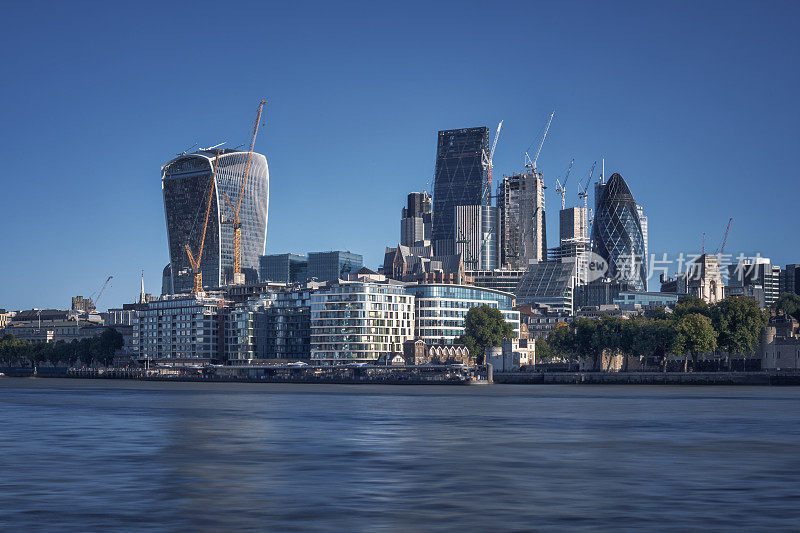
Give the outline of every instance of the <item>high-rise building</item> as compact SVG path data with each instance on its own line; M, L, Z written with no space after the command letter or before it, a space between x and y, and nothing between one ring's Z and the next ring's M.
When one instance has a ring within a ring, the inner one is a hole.
M490 270L498 267L498 213L496 207L484 205L466 205L455 207L455 225L454 229L455 253L461 254L466 269L477 270Z
M264 255L259 257L259 280L263 283L269 281L283 283L301 283L307 280L308 260L308 256L289 253L279 254Z
M220 287L233 282L233 207L238 204L249 152L230 149L218 150L202 150L175 158L162 166L162 186L171 269L169 293L189 292L194 286L194 278L186 247L187 243L196 258L199 254L200 243L203 239L203 225L210 195L211 207L205 233L204 248L200 266L204 287ZM267 223L269 177L266 157L253 152L239 211L241 226L241 268L247 283L255 283L258 278L258 257L264 253ZM213 169L217 165L215 182L212 189Z
M751 259L745 259L735 265L728 265L728 285L726 289L726 296L747 296L755 298L761 307L768 307L778 300L781 290L780 283L781 271L780 266L772 265L769 258L761 257L756 257Z
M544 185L541 174L530 170L526 172L503 177L497 191L497 206L500 212L500 264L504 267L514 269L524 269L532 261L544 261L547 257L547 248Z
M586 207L572 207L563 209L559 212L560 232L560 243L558 247L549 250L549 260L560 260L566 258L574 258L576 263L576 285L585 285L588 281L588 263L590 248L587 228L588 224Z
M576 285L577 264L575 258L566 258L558 261L533 262L528 268L524 276L520 281L515 293L518 304L530 304L545 305L552 310L558 311L570 314L574 313L574 293Z
M430 195L426 192L413 192L408 195L407 202L407 207L403 208L401 222L401 233L400 244L404 246L423 246L429 244L431 239L432 221L432 203Z
M487 127L477 127L464 129L440 131L438 135L433 204L433 224L431 236L435 249L436 255L451 255L455 253L455 207L469 205L489 205L490 189L488 170L483 164L483 156L489 152L489 131Z
M642 230L642 235L644 246L644 257L649 261L648 235L648 224L647 217L643 211L643 207L637 204L636 208Z
M781 269L779 278L780 288L780 293L787 293L800 295L800 264L787 264L785 269Z
M687 283L687 290L689 295L702 299L711 305L723 299L723 283L720 271L719 256L710 254L702 254L690 263L686 277Z
M308 261L307 276L309 280L323 282L334 282L348 274L354 273L360 269L363 265L363 257L359 254L352 253L348 251L330 251L326 252L310 252L308 255Z
M592 236L593 252L600 256L608 263L608 275L618 280L630 283L635 291L647 291L647 258L641 222L636 202L627 184L620 174L614 173L606 183L599 182L596 187L596 205Z

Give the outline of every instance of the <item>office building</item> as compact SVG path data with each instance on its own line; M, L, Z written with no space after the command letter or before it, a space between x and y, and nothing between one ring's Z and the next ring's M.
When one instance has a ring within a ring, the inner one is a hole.
M584 285L580 286L576 292L576 310L585 307L599 308L603 306L614 305L614 302L623 291L635 291L633 285L627 282L604 277L591 281Z
M403 342L414 338L414 296L406 293L402 284L373 281L367 276L362 280L356 280L358 276L353 275L354 280L343 280L321 289L311 296L311 361L323 364L341 364L376 361L383 355L403 352Z
M526 270L522 269L507 269L501 268L490 270L469 270L464 272L466 283L481 287L493 289L505 292L514 293Z
M511 269L525 269L531 261L544 261L547 257L547 246L544 187L541 173L530 170L523 173L504 176L497 189L497 206L499 211L500 225L499 231L500 235L500 266Z
M638 291L647 291L647 260L639 210L632 194L627 184L620 174L614 173L607 183L598 182L596 186L596 205L592 236L593 252L602 257L608 264L608 273L610 277L630 283Z
M430 244L433 219L432 206L432 201L430 195L426 192L413 192L408 195L407 202L407 207L402 209L400 245L411 247Z
M431 236L437 256L451 255L455 253L455 206L477 205L482 206L490 205L490 188L488 170L483 164L484 154L489 154L489 130L484 127L442 131L438 132L433 204L433 223Z
M781 270L779 277L780 293L786 293L800 295L800 264L788 264L785 268Z
M201 150L194 153L181 155L162 166L162 186L171 268L169 294L190 292L194 284L194 277L186 248L187 243L195 258L200 255L200 243L204 242L200 269L203 275L203 286L209 288L220 287L233 283L234 227L232 206L238 205L249 152L226 149L214 150ZM241 223L241 269L247 283L255 283L258 279L258 257L264 253L267 224L269 175L266 157L253 152L250 164L249 173L239 209L239 219ZM203 242L203 227L210 197L211 205ZM213 168L216 164L216 176L212 187Z
M559 261L549 261L532 263L521 280L515 292L518 304L530 304L545 305L551 310L570 314L574 313L574 294L577 276L577 261L573 258L567 258Z
M589 281L588 265L590 250L590 242L588 238L588 229L587 210L583 207L572 207L563 209L559 213L559 227L560 243L558 247L549 250L547 259L558 261L567 258L574 258L576 265L576 285L584 285Z
M307 273L308 269L308 257L304 255L287 253L283 254L264 255L259 257L259 279L261 283L269 282L288 283L300 283L305 282L308 277Z
M624 310L653 309L672 307L677 303L678 295L669 293L654 292L620 291L617 296L613 299L613 304Z
M515 300L513 294L492 289L461 285L443 284L420 284L406 286L407 293L413 295L415 299L416 338L429 343L443 342L451 345L464 331L464 321L467 313L470 309L484 305L499 309L506 321L512 325L517 337L519 333L519 312L514 310Z
M746 296L755 298L760 307L769 307L778 299L781 291L780 283L781 271L780 266L772 265L769 258L761 257L756 257L751 259L745 259L734 265L728 265L728 284L725 291L725 296Z
M89 313L95 310L95 306L91 298L86 298L80 295L71 298L71 310L85 313Z
M647 217L648 216L644 215L643 207L637 204L636 208L640 223L642 231L642 235L644 250L644 257L649 261L648 235L648 224Z
M474 205L455 206L454 236L455 242L455 254L461 254L466 269L477 270L490 270L498 267L498 255L499 249L497 207Z
M307 276L309 280L323 282L333 282L359 270L363 265L363 259L361 255L345 251L329 251L327 252L310 252L308 255L308 261Z

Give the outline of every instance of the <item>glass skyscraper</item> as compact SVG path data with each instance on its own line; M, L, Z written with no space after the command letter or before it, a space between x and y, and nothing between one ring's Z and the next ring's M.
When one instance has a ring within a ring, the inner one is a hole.
M647 291L647 261L645 244L639 211L633 196L627 184L620 174L614 173L607 183L598 183L596 191L596 209L592 234L592 250L608 262L608 276L629 283L635 291Z
M437 255L453 255L455 251L455 207L470 205L490 205L490 187L487 170L483 165L483 154L489 152L489 131L487 127L477 127L464 129L440 131L438 137L434 190L432 239Z
M171 267L170 271L171 293L189 292L193 287L193 275L185 246L189 245L194 256L198 256L212 179L214 161L219 157L201 264L204 286L209 288L224 286L233 281L233 226L223 222L233 220L233 209L238 202L249 152L225 149L221 150L202 150L175 158L162 166L162 187ZM265 246L268 206L269 176L266 156L253 152L239 214L242 227L241 267L247 283L258 282L259 256L264 253Z

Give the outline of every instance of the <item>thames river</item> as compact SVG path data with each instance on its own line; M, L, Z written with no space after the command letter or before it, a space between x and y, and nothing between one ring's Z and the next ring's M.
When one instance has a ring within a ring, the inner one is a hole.
M148 530L163 531L266 530L283 531L554 530L797 530L800 526L800 388L615 386L412 386L174 383L97 380L0 378L0 529L12 531L73 531Z

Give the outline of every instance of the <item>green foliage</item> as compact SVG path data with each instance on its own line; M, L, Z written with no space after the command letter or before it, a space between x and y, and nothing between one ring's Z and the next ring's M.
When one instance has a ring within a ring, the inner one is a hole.
M772 307L784 315L791 316L800 322L800 296L792 293L782 293Z
M697 313L690 313L678 319L675 325L676 333L675 337L674 352L687 358L684 367L686 371L688 364L688 357L691 356L693 363L693 368L696 368L697 358L706 353L714 351L717 345L716 334L710 318L704 315Z
M710 317L711 313L711 309L707 302L699 298L692 296L684 295L679 298L673 313L675 317L680 318L690 314L698 314Z
M486 305L469 309L465 319L465 333L456 340L467 346L473 359L479 364L483 363L485 348L500 345L503 338L514 338L514 330L512 325L506 322L500 310Z
M96 362L106 366L110 365L117 350L121 349L124 343L122 335L113 328L109 328L99 335L88 339L74 340L70 343L59 341L52 343L38 343L32 344L27 341L21 341L9 334L0 339L0 366L38 366L48 363L55 365L74 366L79 360L88 366Z
M759 339L760 332L768 322L768 314L761 310L754 299L741 297L730 297L712 306L712 322L717 334L717 343L720 348L730 353L745 355L753 354Z

